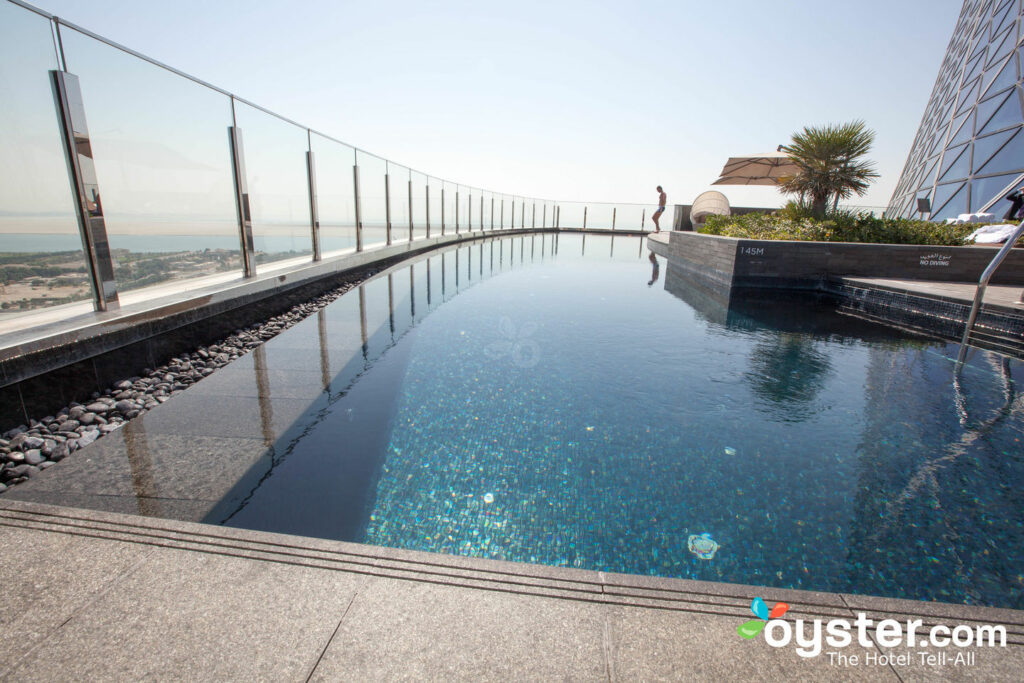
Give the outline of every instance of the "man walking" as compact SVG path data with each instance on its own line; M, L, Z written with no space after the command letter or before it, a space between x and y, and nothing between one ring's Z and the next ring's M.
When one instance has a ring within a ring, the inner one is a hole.
M666 194L660 185L656 187L659 194L659 202L658 209L652 214L652 219L656 227L655 232L660 232L659 220L664 211L665 211L667 198Z

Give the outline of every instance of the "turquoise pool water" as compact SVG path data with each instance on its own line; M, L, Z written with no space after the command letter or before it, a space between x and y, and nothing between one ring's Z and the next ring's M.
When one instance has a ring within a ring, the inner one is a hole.
M808 296L723 297L700 289L663 262L653 264L640 238L563 234L484 241L401 265L345 295L322 312L270 341L261 352L266 367L323 381L323 393L206 518L217 523L405 548L622 572L1024 608L1024 406L1013 381L1022 364L980 352L972 355L959 390L951 379L956 347L837 314L833 303Z

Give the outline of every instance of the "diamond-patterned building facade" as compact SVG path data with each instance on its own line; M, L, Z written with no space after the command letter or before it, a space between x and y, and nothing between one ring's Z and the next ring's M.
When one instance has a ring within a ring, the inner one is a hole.
M1024 39L1023 0L965 0L913 145L887 211L890 216L917 217L917 198L931 199L931 220L940 220L963 213L978 211L1017 183L1024 172L1024 106ZM1010 204L997 201L989 211L1000 214Z

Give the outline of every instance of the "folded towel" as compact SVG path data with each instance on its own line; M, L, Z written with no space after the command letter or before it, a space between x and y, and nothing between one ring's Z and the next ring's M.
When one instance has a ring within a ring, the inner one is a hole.
M997 225L990 225L979 228L970 234L966 239L977 244L995 244L1005 242L1015 231L1018 226L1010 224L999 224Z
M946 219L946 225L953 225L970 224L981 223L985 223L993 221L995 218L994 214L984 213L965 213L953 218Z

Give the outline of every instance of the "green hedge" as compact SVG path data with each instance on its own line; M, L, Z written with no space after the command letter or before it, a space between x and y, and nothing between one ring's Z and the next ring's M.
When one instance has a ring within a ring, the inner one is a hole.
M978 225L948 225L926 221L897 218L878 218L868 214L855 214L840 212L821 220L784 210L776 214L754 213L735 216L709 216L700 233L750 239L846 242L947 246L963 246L965 239Z

